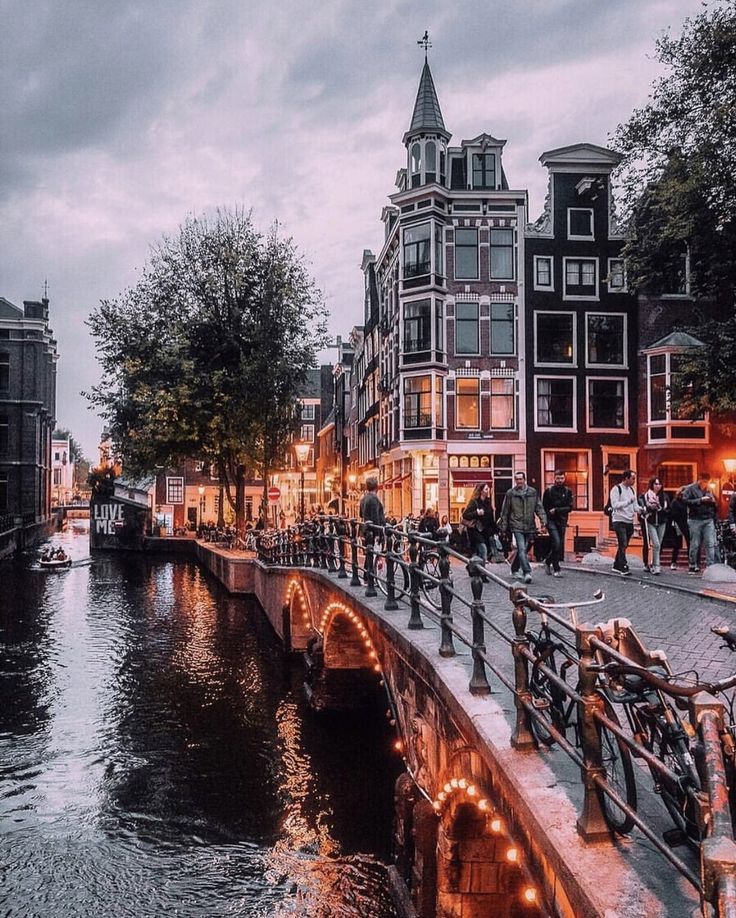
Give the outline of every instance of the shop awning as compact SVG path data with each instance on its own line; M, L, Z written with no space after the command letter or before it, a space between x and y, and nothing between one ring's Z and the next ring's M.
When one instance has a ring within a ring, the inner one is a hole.
M450 469L453 485L458 486L471 485L475 485L482 482L491 482L492 478L492 471L489 469Z

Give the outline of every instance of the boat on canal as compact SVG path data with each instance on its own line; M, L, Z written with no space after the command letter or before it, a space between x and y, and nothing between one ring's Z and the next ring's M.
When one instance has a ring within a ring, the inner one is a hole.
M48 557L42 556L39 560L40 566L45 569L63 569L71 567L72 562L72 558L65 554L63 558L58 558L54 556Z

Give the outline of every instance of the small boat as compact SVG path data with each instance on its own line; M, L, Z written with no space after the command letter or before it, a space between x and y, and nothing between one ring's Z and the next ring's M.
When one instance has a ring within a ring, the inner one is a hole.
M59 569L71 567L72 561L71 557L68 556L63 559L51 558L53 559L40 559L39 563L41 567L49 569Z

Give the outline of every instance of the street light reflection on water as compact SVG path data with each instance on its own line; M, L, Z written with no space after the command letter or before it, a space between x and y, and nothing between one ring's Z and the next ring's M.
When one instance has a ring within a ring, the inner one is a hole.
M4 688L0 715L0 858L3 864L3 915L12 918L89 915L268 916L391 916L382 861L388 857L392 788L400 765L384 715L313 715L302 698L300 666L286 659L257 606L228 596L191 564L133 556L104 556L85 565L86 539L58 536L76 560L71 570L53 574L36 569L30 557L0 563L0 679Z

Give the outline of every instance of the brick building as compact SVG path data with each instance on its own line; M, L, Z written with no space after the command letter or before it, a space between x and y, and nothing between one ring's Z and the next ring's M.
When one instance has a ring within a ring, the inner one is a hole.
M40 301L24 301L22 309L0 297L0 515L6 522L5 529L12 525L22 525L27 528L46 524L49 519L51 503L51 438L55 425L57 348L49 322L49 301L45 298Z

